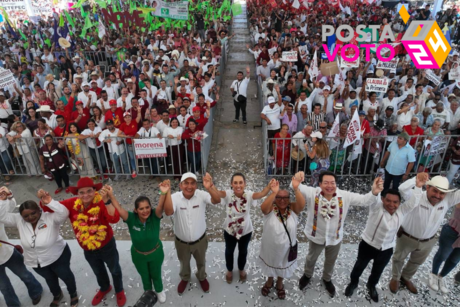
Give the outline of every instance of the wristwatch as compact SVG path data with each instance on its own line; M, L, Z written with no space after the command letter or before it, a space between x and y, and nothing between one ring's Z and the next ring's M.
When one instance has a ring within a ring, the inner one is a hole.
M106 203L105 201L105 205L109 205L113 203L112 202L110 198Z

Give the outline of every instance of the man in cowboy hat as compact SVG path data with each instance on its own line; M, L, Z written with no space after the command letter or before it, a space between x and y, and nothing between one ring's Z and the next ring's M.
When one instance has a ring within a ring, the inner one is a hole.
M107 266L112 276L116 294L117 306L124 306L126 299L123 287L122 275L116 243L111 225L117 223L120 218L119 213L111 203L118 202L113 193L107 193L113 189L107 185L103 187L101 183L95 184L91 178L87 177L82 177L78 182L76 187L69 187L70 192L78 196L58 202L67 208L69 219L73 227L76 238L79 244L84 251L84 255L96 276L97 281L100 288L97 292L92 301L93 306L98 305L102 300L111 290L110 280L105 266ZM52 203L56 205L57 201L53 200L48 192L39 189L37 196L41 199L40 205L45 212L53 212L47 205Z
M435 237L440 226L448 210L460 202L460 191L452 193L453 190L449 190L449 183L447 178L440 176L435 176L428 181L426 190L422 194L419 205L404 220L398 233L398 237L393 257L392 272L392 278L389 285L391 291L395 294L398 290L401 282L411 293L418 294L416 286L412 283L411 279L430 254L437 241ZM404 199L409 199L412 194L416 179L414 177L400 185L399 190ZM439 285L444 285L442 278L430 273L429 280L430 287L438 290ZM403 269L404 261L408 256L411 257Z
M40 112L40 116L44 119L45 119L47 125L52 129L56 128L57 124L57 120L56 119L57 115L54 114L54 110L51 109L50 106L46 105L41 105L39 109L36 110L36 112Z

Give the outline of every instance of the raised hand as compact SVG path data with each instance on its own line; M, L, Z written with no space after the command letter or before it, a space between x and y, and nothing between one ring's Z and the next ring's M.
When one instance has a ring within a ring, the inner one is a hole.
M159 184L160 191L164 194L165 194L170 191L171 186L170 185L170 180L168 179L169 180L165 180Z
M416 177L416 186L420 188L421 188L426 184L429 179L429 177L428 173L424 172L420 173L418 173Z
M207 189L211 188L213 186L212 179L211 175L209 173L205 173L207 174L203 177L203 186Z
M272 192L272 193L277 194L279 191L279 182L277 180L273 180L272 184L271 184L270 188Z
M41 202L45 204L45 205L50 203L52 200L52 198L50 194L42 189L41 189L37 192L37 196L41 201Z
M383 191L383 186L384 182L382 178L381 177L377 177L374 181L372 187L372 193L376 196Z
M0 200L6 200L9 194L11 193L7 187L4 186L0 188Z

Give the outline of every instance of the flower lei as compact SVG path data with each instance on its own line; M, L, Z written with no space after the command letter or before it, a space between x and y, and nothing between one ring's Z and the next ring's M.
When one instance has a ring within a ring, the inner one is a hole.
M273 210L276 216L280 222L284 223L284 221L288 221L287 220L291 214L291 211L290 206L287 207L284 214L282 214L279 210L279 209L275 204Z
M324 219L328 219L328 220L334 217L335 216L338 203L336 196L338 194L334 193L332 198L330 202L329 202L324 198L324 194L325 193L321 192L322 197L320 199L321 204L319 212Z
M71 154L79 155L81 151L81 149L79 141L77 140L75 147L75 151L73 147L72 141L70 138L67 142L67 145L69 150ZM76 138L78 135L80 134L76 134Z
M336 193L333 194L333 198L331 200L331 206L324 198L324 193L322 191L320 196L323 196L321 199L321 209L320 206L320 199L319 195L315 195L315 200L314 212L312 230L311 236L315 237L316 236L318 217L319 212L324 219L329 220L334 216L335 216L335 212L338 205L339 212L339 216L338 227L336 234L337 240L340 236L340 232L343 214L343 201L341 197L336 198Z
M227 207L227 212L228 216L231 221L227 226L226 230L229 234L235 236L237 240L241 238L243 232L243 228L245 224L245 220L244 216L242 217L237 217L235 212L231 209L234 207L236 212L240 213L245 214L247 210L246 206L247 202L246 193L244 193L242 197L238 198L234 193L232 193L231 200Z
M81 246L86 246L90 250L94 250L100 247L102 242L105 240L107 234L106 230L107 226L103 225L98 225L100 209L99 207L95 207L88 210L86 215L83 213L85 208L80 198L78 198L75 202L73 209L79 212L76 219L72 224L73 228L77 230L76 235L77 240L83 245ZM93 200L93 205L98 203L103 199L97 192Z

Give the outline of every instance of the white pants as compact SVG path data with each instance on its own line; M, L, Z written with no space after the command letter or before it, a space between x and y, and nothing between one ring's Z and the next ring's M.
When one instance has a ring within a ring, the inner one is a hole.
M453 161L450 161L450 165L449 170L447 174L447 178L450 184L451 183L452 185L452 181L455 175L460 167L460 165L456 165L451 162Z

